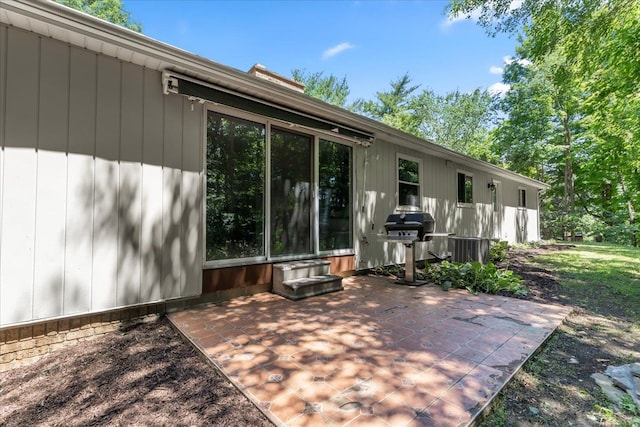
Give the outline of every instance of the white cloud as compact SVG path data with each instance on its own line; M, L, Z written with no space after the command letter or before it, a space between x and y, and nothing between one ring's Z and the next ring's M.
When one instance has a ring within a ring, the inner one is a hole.
M515 62L524 67L526 67L532 65L532 62L527 59L516 59L510 56L505 56L503 59L505 65L509 65Z
M504 70L502 67L494 66L492 65L489 70L490 75L491 74L495 74L500 75L502 74Z
M518 9L523 5L524 1L525 0L512 0L512 1L509 6L509 11L514 11L512 10Z
M448 16L445 20L441 22L441 28L445 29L451 26L456 23L469 19L474 22L478 21L482 12L482 7L478 7L473 9L469 15L463 14L452 17ZM510 12L519 8L524 4L524 0L512 0L509 6L508 10Z
M178 22L177 20L177 26L176 30L180 36L184 36L190 33L191 31L191 27L189 23L187 21L183 20L179 20Z
M322 55L322 59L326 60L347 50L351 49L355 47L353 44L346 42L339 44L324 51Z
M468 19L472 20L474 22L478 21L481 14L481 9L476 7L469 15L463 14L459 14L453 17L449 16L441 22L441 28L444 29L451 27L453 24L464 21Z
M502 96L507 93L510 89L510 85L501 82L497 82L493 84L486 90L492 95Z

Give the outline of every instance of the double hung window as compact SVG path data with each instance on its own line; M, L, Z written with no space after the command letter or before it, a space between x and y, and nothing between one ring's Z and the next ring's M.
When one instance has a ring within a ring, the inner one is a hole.
M526 208L527 204L526 203L526 190L521 188L519 188L518 191L518 207L522 208Z
M473 175L463 172L457 172L457 202L460 204L473 204Z
M420 163L417 161L402 157L398 157L398 206L410 206L420 208L421 205L420 200L421 195L420 186Z

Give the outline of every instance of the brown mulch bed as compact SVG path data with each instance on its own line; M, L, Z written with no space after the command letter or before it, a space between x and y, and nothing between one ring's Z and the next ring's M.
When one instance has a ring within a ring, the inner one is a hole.
M273 424L217 371L207 364L172 328L166 318L160 317L150 321L134 323L116 332L51 353L31 365L0 373L0 426L83 426L102 425L175 426L267 426Z

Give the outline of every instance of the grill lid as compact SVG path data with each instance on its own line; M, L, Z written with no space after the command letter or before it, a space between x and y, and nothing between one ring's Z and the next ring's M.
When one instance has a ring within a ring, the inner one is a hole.
M403 241L412 240L431 240L431 235L424 238L424 234L433 233L435 230L435 221L429 213L423 212L416 212L404 213L389 214L385 223L385 228L388 240L399 240Z

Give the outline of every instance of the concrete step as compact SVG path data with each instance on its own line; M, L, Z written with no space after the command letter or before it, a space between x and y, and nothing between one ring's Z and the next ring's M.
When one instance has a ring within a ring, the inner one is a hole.
M277 284L274 280L273 287L273 292L290 299L296 300L339 290L343 289L341 276L327 274L325 275L316 275L309 277L290 280Z
M306 260L302 261L297 261L274 264L273 267L273 283L282 283L292 280L314 276L326 275L330 273L330 262L325 260Z

